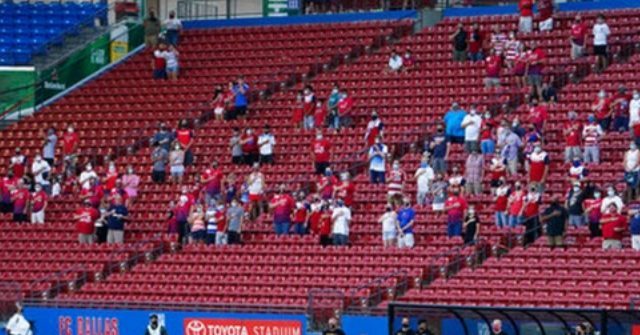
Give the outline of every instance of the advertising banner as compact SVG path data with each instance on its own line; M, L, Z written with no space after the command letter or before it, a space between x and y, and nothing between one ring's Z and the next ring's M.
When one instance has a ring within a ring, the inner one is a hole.
M35 71L33 67L0 67L0 112L4 112L6 110L15 106L19 109L23 109L33 107L33 98L35 90Z
M263 3L263 12L265 17L283 17L297 15L299 14L301 1L297 0L264 0Z
M258 320L224 319L212 319L188 318L184 320L184 327L185 335L215 335L219 334L238 335L303 335L301 321Z

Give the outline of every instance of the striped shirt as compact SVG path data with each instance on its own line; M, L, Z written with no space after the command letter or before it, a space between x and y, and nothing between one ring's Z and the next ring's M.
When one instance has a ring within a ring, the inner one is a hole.
M505 56L506 60L513 61L518 57L520 52L519 51L522 44L521 42L516 39L512 40L509 40L504 43L505 49Z
M586 146L597 146L600 138L603 135L603 131L600 125L593 123L595 124L589 124L585 126L582 133L585 145Z
M507 35L503 33L493 33L491 36L491 45L494 50L499 53L502 54L503 50L505 49L505 45L507 41Z

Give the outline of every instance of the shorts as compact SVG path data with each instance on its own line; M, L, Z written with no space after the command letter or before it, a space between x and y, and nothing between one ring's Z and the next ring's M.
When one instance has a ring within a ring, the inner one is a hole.
M109 229L107 235L107 243L111 244L116 243L120 244L124 242L124 232L123 230Z
M171 66L167 66L166 68L166 72L169 73L178 73L179 69L179 65L175 64L177 65Z
M415 244L415 241L413 233L408 233L398 239L398 248L413 248Z
M167 78L167 74L165 70L166 69L157 69L153 71L153 79L165 79Z
M182 165L173 165L175 166L171 166L170 171L172 177L182 177L184 174L184 166Z
M145 38L145 45L150 46L156 46L158 41L158 37L157 34L154 34L150 35L145 35L144 40Z
M594 54L598 56L607 56L607 45L594 45Z
M13 216L13 222L27 222L29 221L26 213L14 213Z
M236 106L234 110L235 112L235 116L245 116L247 113L247 107L246 105L244 106Z
M214 110L214 114L217 116L221 116L224 115L225 109L226 108L220 107L216 107Z
M519 18L518 31L524 33L528 33L532 32L533 28L533 17L531 16L522 16Z
M206 234L207 236L206 230L200 230L192 232L190 234L191 239L195 241L204 241L206 238Z
M528 77L528 81L530 85L540 86L542 83L542 75L538 74L529 74Z
M620 240L610 239L606 239L602 241L602 248L603 250L616 249L622 249L622 243Z
M584 49L583 45L579 44L576 44L576 43L572 41L571 44L571 56L574 60L575 59L582 57L584 54Z
M396 233L395 231L391 231L385 232L383 230L382 237L383 241L387 241L394 240L396 237Z
M249 194L249 201L252 202L258 202L262 200L262 195L260 194Z
M45 222L45 212L46 211L42 210L38 212L33 212L31 215L31 223L35 223L42 224Z
M166 172L164 171L160 171L154 170L151 175L152 181L156 183L164 183L166 178Z

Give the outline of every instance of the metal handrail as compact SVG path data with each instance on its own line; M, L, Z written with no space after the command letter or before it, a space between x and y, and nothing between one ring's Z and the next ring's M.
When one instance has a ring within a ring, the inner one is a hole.
M372 279L367 282L349 290L349 298L347 302L346 310L351 311L366 311L372 306L379 304L384 298L385 293L389 296L396 296L399 292L402 293L408 289L409 283L409 272L405 269L397 269L384 275ZM385 286L385 282L391 279L397 279L401 278L398 282L389 286ZM372 291L364 297L358 293Z

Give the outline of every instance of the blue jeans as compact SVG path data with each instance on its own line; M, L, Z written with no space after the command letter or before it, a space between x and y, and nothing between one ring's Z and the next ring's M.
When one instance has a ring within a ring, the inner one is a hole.
M470 60L475 62L476 61L480 61L484 59L483 55L481 51L474 53L469 52L469 58Z
M512 229L513 228L522 223L522 218L521 216L509 215L508 218L509 225Z
M304 225L304 223L294 223L294 224L293 228L295 233L299 235L304 235L308 232L306 232L306 228Z
M574 225L572 226L578 227L582 226L585 224L585 220L584 216L580 215L569 215L569 224Z
M370 179L371 183L376 184L380 183L381 184L385 184L385 172L370 170Z
M613 121L614 125L614 131L621 131L619 132L625 131L629 131L628 122L629 124L629 118L624 116L616 116Z
M309 115L311 116L305 116L304 119L304 129L310 130L314 128L314 122L315 120L313 115Z
M343 246L348 244L348 237L347 235L339 234L334 234L333 237L333 244L339 246Z
M285 220L281 221L274 221L274 228L276 235L287 235L289 232L290 226L290 222Z
M462 222L449 222L447 226L447 233L448 237L461 236L462 234Z
M487 139L489 140L485 140L481 141L481 153L486 154L494 154L495 152L495 142L491 139Z
M495 218L496 226L500 228L507 227L508 225L507 216L506 212L499 212L499 211L495 213Z
M165 38L167 43L174 46L177 46L179 42L179 32L176 30L167 30L165 33Z

